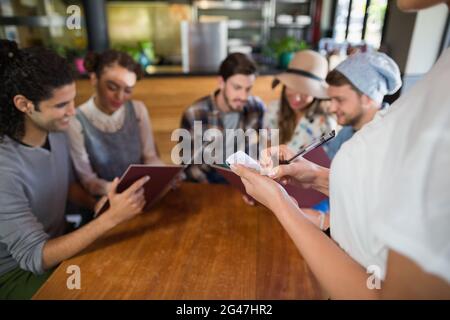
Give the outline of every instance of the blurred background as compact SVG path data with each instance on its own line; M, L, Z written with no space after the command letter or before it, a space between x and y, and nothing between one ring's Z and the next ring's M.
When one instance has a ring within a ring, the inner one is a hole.
M88 49L100 51L110 47L128 51L144 68L148 74L159 72L177 72L212 71L227 53L238 51L251 54L262 68L262 72L286 68L293 52L307 48L317 49L329 59L331 68L353 51L372 49L385 51L392 56L400 66L403 73L419 74L434 62L440 51L448 45L448 14L445 8L437 7L415 14L402 13L396 8L395 1L379 0L243 0L203 1L185 0L153 1L72 0L0 0L0 37L15 40L23 47L42 45L53 48L73 62L79 72L83 73L82 60ZM427 52L420 55L419 67L408 70L407 63L412 49ZM67 19L74 13L79 14L80 28L67 28ZM210 59L208 65L202 66L205 56ZM67 10L74 7L79 11Z
M174 144L170 139L171 132L179 126L180 117L185 108L198 98L212 92L217 86L217 70L221 61L229 53L238 51L250 54L259 65L260 74L252 91L267 103L279 97L279 88L271 90L272 76L285 68L296 51L307 49L317 50L327 58L331 69L353 52L360 50L380 50L390 55L399 65L403 79L403 88L394 96L386 98L390 103L407 90L428 71L442 52L450 44L448 8L443 4L417 13L403 13L397 7L395 1L377 0L218 0L121 1L103 0L0 0L0 37L17 41L22 48L38 45L50 47L68 59L78 73L76 105L86 101L93 93L83 66L83 60L88 50L100 52L108 48L116 48L130 53L142 66L146 73L145 79L139 82L133 93L133 98L144 101L151 115L157 144L164 160L170 163L170 151Z

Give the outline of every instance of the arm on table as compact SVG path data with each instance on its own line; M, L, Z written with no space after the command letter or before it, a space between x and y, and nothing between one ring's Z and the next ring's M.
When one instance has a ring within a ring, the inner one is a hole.
M125 221L130 219L140 213L145 205L145 200L143 186L148 180L148 177L143 177L123 192L119 194L116 193L116 188L119 182L118 177L113 181L111 189L108 195L110 203L110 208L103 214L84 226L68 234L49 240L44 244L42 261L44 269L48 269L53 267L62 261L71 257L80 252L102 235L117 225Z

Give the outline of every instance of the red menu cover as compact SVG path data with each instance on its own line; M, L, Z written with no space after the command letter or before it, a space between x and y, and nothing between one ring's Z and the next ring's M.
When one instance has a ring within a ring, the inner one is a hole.
M300 207L309 208L328 198L327 196L315 190L302 188L301 187L288 184L289 185L284 186L289 195L296 199ZM322 147L318 147L310 152L304 156L304 158L319 165L323 167L330 168L331 162L328 156Z
M149 209L150 207L170 190L172 183L177 175L181 173L186 166L178 165L130 165L124 174L123 174L117 187L117 192L121 193L133 184L134 182L147 175L151 178L144 186L144 191L146 200L146 204L144 211ZM109 201L107 201L99 211L98 216L109 208Z

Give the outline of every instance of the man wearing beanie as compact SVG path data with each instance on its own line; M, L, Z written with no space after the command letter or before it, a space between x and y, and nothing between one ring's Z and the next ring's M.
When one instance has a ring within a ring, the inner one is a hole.
M327 75L326 81L329 86L327 92L331 100L331 104L328 111L336 115L337 123L343 127L339 132L337 136L323 147L331 161L343 144L351 138L355 133L372 120L378 111L386 111L389 105L382 102L385 95L395 93L400 87L402 83L399 69L395 62L384 53L376 52L354 53L341 63ZM313 210L318 210L323 214L327 214L330 210L329 199L326 199L313 207ZM329 215L325 216L324 228L329 228Z
M343 143L350 139L356 131L360 130L364 125L371 121L379 110L387 110L388 104L383 102L383 97L394 93L402 86L401 77L399 69L395 62L384 53L376 52L366 52L353 54L345 60L327 75L326 81L329 85L328 94L331 100L329 111L335 114L339 125L344 126L339 132L336 138L331 141L324 147L328 155L332 160Z

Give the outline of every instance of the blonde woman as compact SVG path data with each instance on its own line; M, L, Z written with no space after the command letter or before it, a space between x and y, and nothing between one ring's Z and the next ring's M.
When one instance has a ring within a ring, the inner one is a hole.
M309 144L315 139L330 131L335 127L335 123L333 119L327 115L322 107L322 100L328 98L327 93L327 85L325 80L328 70L328 64L325 58L318 53L310 50L297 52L290 63L287 70L275 77L272 87L275 88L280 82L282 87L280 100L272 102L269 106L264 119L264 126L269 129L279 129L280 144L286 144L293 150L297 150L305 145Z

